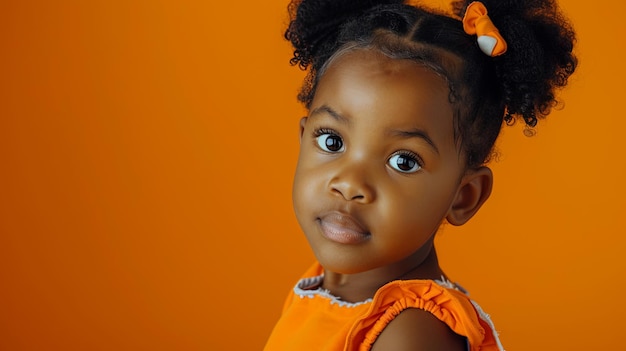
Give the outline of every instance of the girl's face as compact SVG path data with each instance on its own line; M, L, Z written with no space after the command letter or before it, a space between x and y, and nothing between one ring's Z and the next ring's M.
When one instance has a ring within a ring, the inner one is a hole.
M293 190L295 214L317 258L325 269L336 273L353 274L387 266L413 267L420 251L429 250L434 235L451 208L465 170L462 158L454 141L453 114L446 82L430 70L412 61L391 59L373 50L362 49L344 54L335 60L321 78L308 116L301 121L301 143Z

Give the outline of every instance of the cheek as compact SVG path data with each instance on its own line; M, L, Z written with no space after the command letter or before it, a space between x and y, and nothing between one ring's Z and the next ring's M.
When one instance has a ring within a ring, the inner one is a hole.
M294 176L293 191L301 193L310 191L313 186L319 191L319 187L322 186L328 175L328 165L323 155L321 155L312 145L313 141L307 138L302 140L302 144L300 150Z
M323 178L319 171L314 168L307 166L305 161L301 158L298 163L294 177L292 192L292 199L295 212L297 216L302 213L312 208L315 204L316 194L319 194L322 189L321 184Z
M409 186L398 187L391 190L381 191L379 199L380 203L379 208L386 220L384 221L388 226L396 228L411 231L418 229L426 232L436 230L447 214L450 203L449 199L450 197L447 192L443 193L429 184L422 184L420 185L412 184Z

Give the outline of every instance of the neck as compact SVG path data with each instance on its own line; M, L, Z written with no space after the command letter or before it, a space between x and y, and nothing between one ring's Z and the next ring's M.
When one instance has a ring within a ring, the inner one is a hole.
M348 302L357 302L372 298L378 289L389 282L396 280L427 279L440 279L442 275L445 276L439 266L435 249L431 240L419 250L405 259L390 265L354 274L343 274L325 270L324 281L322 287L328 290L334 295Z

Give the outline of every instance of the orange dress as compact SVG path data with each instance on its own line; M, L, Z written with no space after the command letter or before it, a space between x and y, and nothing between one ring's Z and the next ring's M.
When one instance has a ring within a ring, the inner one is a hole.
M458 287L448 281L416 280L393 281L380 288L372 299L357 303L351 303L340 300L319 287L323 278L323 270L319 264L315 264L298 283L286 300L282 315L275 327L263 351L305 350L360 351L370 350L377 337L390 322L405 309L416 308L428 311L445 323L456 333L466 337L469 351L503 350L502 346L489 316Z

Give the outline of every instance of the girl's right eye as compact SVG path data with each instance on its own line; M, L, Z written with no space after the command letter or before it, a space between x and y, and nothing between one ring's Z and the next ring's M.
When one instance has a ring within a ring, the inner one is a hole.
M344 146L342 138L334 132L322 130L316 133L316 141L318 146L324 151L332 153L336 153L344 151Z

